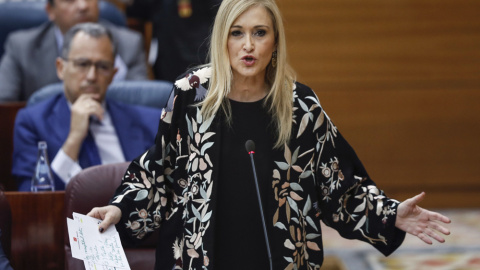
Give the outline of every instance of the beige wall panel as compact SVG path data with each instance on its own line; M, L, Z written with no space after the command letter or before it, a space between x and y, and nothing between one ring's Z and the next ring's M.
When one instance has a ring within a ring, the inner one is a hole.
M360 156L371 176L387 192L400 199L404 199L421 191L425 191L430 195L426 204L431 207L480 207L480 177L478 172L480 167L480 0L403 0L395 1L375 0L349 1L329 0L277 0L284 15L290 62L297 72L299 80L312 87L320 98L322 105Z

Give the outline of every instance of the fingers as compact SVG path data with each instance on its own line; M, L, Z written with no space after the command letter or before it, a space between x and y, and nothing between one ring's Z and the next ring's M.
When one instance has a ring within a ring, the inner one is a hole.
M83 94L82 94L78 97L77 102L78 100L87 99L93 99L97 101L98 102L99 97L100 99L100 95L95 93L85 93Z
M450 230L436 222L441 222L447 224L451 222L449 218L439 213L427 210L420 207L418 205L426 196L425 192L423 192L411 198L406 200L399 205L397 209L397 217L396 224L397 228L404 230L406 232L416 236L424 242L430 245L433 244L432 239L442 243L446 242L442 235L450 235Z
M97 207L96 207L91 210L91 211L87 213L87 216L93 217L99 219L103 219L99 211L101 209Z
M431 214L429 218L429 220L434 220L439 221L445 223L451 223L451 220L447 217L439 213L435 212L431 212Z
M90 123L90 118L91 116L95 117L101 121L103 118L104 110L100 102L95 99L98 95L96 94L82 94L72 105L71 110L71 114L70 135L75 142L81 141L86 137Z
M103 220L98 226L98 228L101 233L105 231L111 224L112 226L112 222L111 219L107 218Z
M441 221L446 223L450 223L450 219L440 214L434 212L430 212L428 216L428 220L424 224L417 235L417 237L426 243L432 245L432 238L440 243L444 243L445 241L444 237L441 236L441 234L446 235L450 235L450 230L447 228L437 223L436 221Z
M87 102L86 102L85 106L87 107L85 111L90 116L95 116L100 122L103 118L104 110L100 103L92 99Z
M96 100L94 95L86 95L81 99L79 99L79 107L82 112L88 116L94 116L101 121L102 120L104 111L101 105L101 103Z
M425 231L425 234L429 236L431 238L432 238L441 243L444 243L445 241L445 239L441 236L438 234L433 230L429 228L428 227Z
M430 238L426 233L420 233L416 236L424 242L430 245L434 244L433 243Z
M87 215L88 216L103 220L102 221L98 226L100 232L104 232L106 230L112 225L116 224L120 221L121 217L121 209L115 206L110 205L108 206L100 207L96 207L91 210Z
M428 226L424 228L421 232L417 234L417 237L426 243L431 245L433 243L431 239L433 239L439 242L440 243L444 243L445 241L444 237L438 234L441 233L445 235L449 235L450 231L442 226L439 225L433 222L431 222Z
M83 94L79 96L79 97L74 103L72 107L72 111L78 114L82 114L86 116L88 116L95 115L97 118L101 120L103 116L103 109L100 102L98 100L99 95L97 94Z
M93 210L89 210L91 211L87 213L87 216L98 218L95 214L96 214L96 208L91 209Z
M415 196L410 199L412 204L417 205L424 199L426 195L425 192L423 192Z
M431 222L429 226L428 227L433 229L445 235L450 235L450 230L440 225L435 222Z
M108 229L108 227L119 222L122 214L120 208L116 207L118 206L108 205L110 206L103 207L101 212L104 212L99 214L104 215L103 220L99 225L99 231L102 232Z

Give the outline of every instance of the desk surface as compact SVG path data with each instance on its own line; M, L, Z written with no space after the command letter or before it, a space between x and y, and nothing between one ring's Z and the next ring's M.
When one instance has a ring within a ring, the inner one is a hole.
M11 245L12 257L11 264L14 269L18 270L27 269L38 270L55 269L64 269L64 214L64 191L58 191L54 192L43 192L39 193L23 192L4 192L10 204L12 212L12 247Z

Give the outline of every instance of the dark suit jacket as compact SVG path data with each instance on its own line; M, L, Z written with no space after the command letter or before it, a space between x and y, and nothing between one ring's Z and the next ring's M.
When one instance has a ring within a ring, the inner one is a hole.
M54 24L50 21L37 27L25 30L16 31L9 35L5 44L5 52L0 62L0 102L17 101L26 101L31 94L42 87L51 83L60 82L56 72L56 58L60 55L57 45L54 30ZM142 80L147 79L147 67L142 36L139 33L117 26L105 21L100 22L111 31L116 43L118 50L118 55L121 57L128 69L126 80Z
M15 122L14 133L14 148L12 173L15 177L20 191L30 191L31 181L37 157L37 145L39 141L46 141L48 148L48 156L51 161L62 146L68 135L70 127L70 109L63 93L62 93L32 106L24 108L18 112ZM106 105L116 131L126 160L130 161L144 152L153 144L161 113L160 109L131 105L107 100ZM92 163L83 144L79 154L79 163L82 168L89 167ZM55 175L55 190L64 190L65 186L62 180Z
M164 0L135 0L131 5L127 6L126 12L129 17L138 17L152 21L153 29L153 37L158 40L157 58L153 68L155 79L166 80L174 82L178 75L183 73L189 68L206 63L207 54L209 46L209 38L212 26L218 9L223 0L189 0L192 11L191 16L183 17L179 16L179 5L182 5L181 1Z

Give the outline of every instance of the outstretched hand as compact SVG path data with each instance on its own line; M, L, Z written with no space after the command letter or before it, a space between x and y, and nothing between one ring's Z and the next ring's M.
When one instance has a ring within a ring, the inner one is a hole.
M449 218L441 214L424 209L417 205L425 198L425 194L423 191L422 193L404 201L397 207L397 216L395 226L400 229L419 238L427 244L432 244L432 238L441 243L445 242L445 240L439 233L446 235L450 234L449 230L438 223L439 222L448 223L452 222Z

